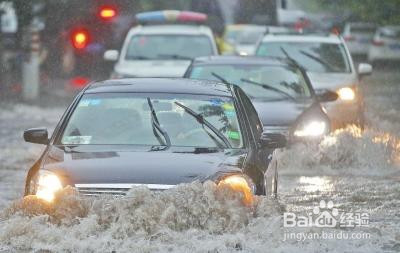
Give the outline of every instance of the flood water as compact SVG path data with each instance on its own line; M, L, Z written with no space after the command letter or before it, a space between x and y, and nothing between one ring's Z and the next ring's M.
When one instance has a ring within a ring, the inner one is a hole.
M75 194L73 189L65 189L56 207L49 207L32 200L21 201L26 172L44 147L23 143L22 132L25 128L44 126L53 129L66 107L54 105L40 107L21 104L3 104L0 109L0 210L0 252L164 252L168 251L179 252L361 252L400 252L400 113L400 75L393 70L379 70L366 80L365 86L368 126L364 132L352 127L336 131L318 144L299 144L279 153L279 196L277 200L259 197L253 207L244 207L236 194L225 189L220 189L210 182L205 184L194 183L156 194L144 188L133 188L127 198L119 199L106 198L91 200L81 198ZM307 217L318 207L332 213L368 213L368 225L349 227L284 227L284 213L293 213L298 216ZM305 238L305 236L315 236L325 234L326 238Z

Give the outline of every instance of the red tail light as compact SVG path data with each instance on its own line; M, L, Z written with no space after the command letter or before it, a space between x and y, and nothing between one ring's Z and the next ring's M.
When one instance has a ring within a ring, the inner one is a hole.
M345 36L344 39L346 41L353 41L356 39L352 36Z
M99 14L100 18L106 21L110 20L117 16L117 12L116 8L115 8L111 6L102 6L99 11Z
M373 40L372 43L373 45L378 46L383 46L384 44L384 42L380 40Z
M88 45L89 41L89 33L85 30L77 30L72 33L72 43L75 49L83 49Z
M69 80L69 85L73 88L82 88L87 85L90 81L88 78L80 76L76 76Z

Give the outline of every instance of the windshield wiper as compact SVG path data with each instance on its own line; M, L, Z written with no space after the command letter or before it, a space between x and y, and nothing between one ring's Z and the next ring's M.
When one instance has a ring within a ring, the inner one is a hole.
M330 71L336 72L339 70L333 66L329 63L321 58L307 52L303 50L300 50L299 52L304 55L316 61L324 66Z
M211 75L215 77L221 81L221 82L225 84L229 84L229 82L224 78L218 74L214 72L211 72Z
M166 58L178 59L187 60L192 60L192 58L190 57L180 55L176 54L160 54L156 55L159 57Z
M287 51L281 46L280 48L281 50L285 55L288 60L294 65L300 69L304 71L306 71L305 67L299 63L299 62L289 55Z
M182 108L189 114L193 116L202 126L204 129L204 125L208 127L220 140L222 140L225 145L226 148L232 148L231 144L230 143L226 137L200 114L196 112L182 104L178 102L175 102L175 104ZM215 140L215 139L209 132L205 130L210 137Z
M287 93L283 91L269 85L256 82L248 79L242 78L241 81L244 82L255 85L259 86L267 90L275 91L275 92L283 95L288 98L292 100L297 100L294 97Z
M150 98L148 96L147 101L148 99L148 104L150 108L151 112L151 117L153 132L156 137L160 143L160 144L166 146L168 149L171 145L171 143L170 138L166 131L161 127L159 122L154 108ZM162 139L158 133L157 130L162 134L165 140L166 141L162 140Z

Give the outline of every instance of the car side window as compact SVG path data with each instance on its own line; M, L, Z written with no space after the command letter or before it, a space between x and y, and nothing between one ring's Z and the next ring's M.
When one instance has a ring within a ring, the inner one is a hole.
M258 114L253 105L250 99L245 94L242 90L238 90L238 93L242 102L243 103L246 116L250 124L251 130L255 141L259 141L258 140L262 134L263 128L262 124L258 116Z

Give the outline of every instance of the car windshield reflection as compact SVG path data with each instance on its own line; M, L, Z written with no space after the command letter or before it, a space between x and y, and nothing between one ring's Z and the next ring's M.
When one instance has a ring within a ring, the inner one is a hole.
M217 64L215 65L204 65L194 66L190 74L190 78L221 81L221 77L226 82L235 84L241 87L251 99L268 100L301 99L311 97L311 92L302 74L298 69L276 66L271 66L247 64Z
M243 146L241 133L235 107L231 98L225 97L173 94L141 94L137 93L117 94L87 94L82 97L72 115L60 140L60 145L88 145L92 144L105 145L144 145L155 146L159 145L220 148L232 147L239 148ZM186 111L181 105L188 107L195 113L199 115L207 122L208 126Z

